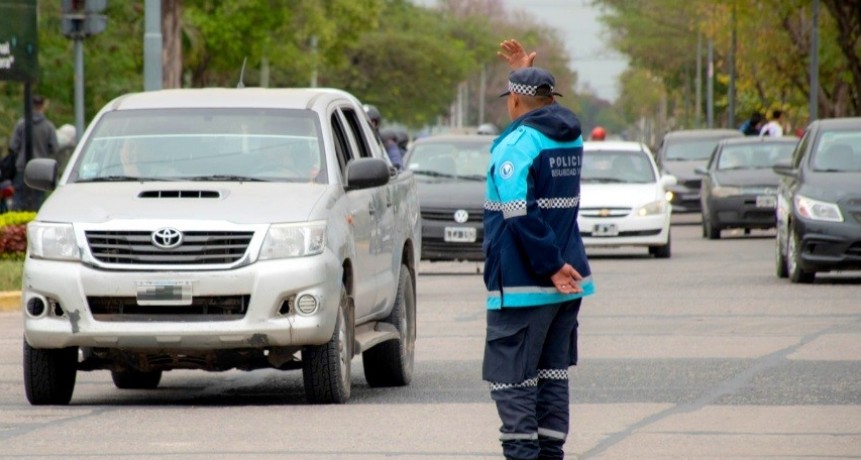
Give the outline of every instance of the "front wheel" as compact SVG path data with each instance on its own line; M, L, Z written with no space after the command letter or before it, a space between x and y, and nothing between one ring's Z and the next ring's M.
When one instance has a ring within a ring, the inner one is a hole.
M787 278L789 273L787 267L787 259L783 252L781 248L781 244L779 235L775 237L775 266L776 274L778 278Z
M31 347L25 340L23 346L23 363L25 392L28 400L32 405L67 405L70 401L75 387L78 356L78 347L72 347L57 349L39 349Z
M393 309L389 316L385 321L395 326L399 333L399 338L381 343L363 352L363 364L366 380L371 387L397 386L404 386L409 384L413 375L416 332L416 310L415 293L411 273L405 264L400 271L398 288Z
M704 216L703 222L705 237L710 240L717 240L721 238L721 231L719 227L713 223L711 219Z
M649 253L656 258L670 258L671 254L671 238L669 234L668 235L667 243L665 245L655 246L649 246Z
M315 404L343 404L349 399L351 391L351 364L354 348L354 327L352 303L345 287L342 285L340 301L335 327L332 337L326 344L315 346L305 346L302 351L302 366L305 395L308 402Z
M815 278L815 272L811 272L803 270L800 264L801 256L801 239L795 230L790 227L788 236L787 263L787 269L789 278L792 283L799 283L808 284L813 282Z

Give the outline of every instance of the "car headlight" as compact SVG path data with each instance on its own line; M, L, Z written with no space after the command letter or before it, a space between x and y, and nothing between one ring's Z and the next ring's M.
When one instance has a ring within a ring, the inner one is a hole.
M27 225L27 234L28 250L30 257L42 259L57 260L70 260L68 261L80 260L80 250L77 244L72 224L45 223L33 221Z
M636 210L635 214L642 217L645 216L656 215L664 213L666 209L666 202L662 200L657 200L646 204L640 207Z
M740 187L722 186L717 186L712 189L712 195L717 198L723 198L740 195L744 194L744 190Z
M843 216L838 206L833 203L824 202L808 198L797 194L794 199L795 208L800 216L808 219L833 222L843 222Z
M270 226L260 250L260 260L264 260L308 256L322 253L325 248L325 235L326 225L324 221L293 224L275 224Z

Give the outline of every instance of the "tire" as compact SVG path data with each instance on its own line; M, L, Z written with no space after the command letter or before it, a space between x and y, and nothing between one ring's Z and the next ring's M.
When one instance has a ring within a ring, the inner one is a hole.
M720 228L712 223L711 219L709 219L704 216L703 222L705 237L710 240L717 240L721 238L721 232Z
M775 238L775 271L777 277L783 279L788 277L787 260L781 249L781 244L779 234Z
M115 386L119 389L154 389L158 387L162 376L162 370L144 372L131 369L121 371L112 370L111 375Z
M78 359L78 347L72 347L57 349L37 349L30 346L25 340L23 346L23 361L24 383L27 399L33 405L66 405L70 402L75 385Z
M399 338L381 343L363 352L363 366L366 380L371 387L406 386L411 382L414 366L416 330L416 307L415 292L411 275L407 266L403 265L400 270L398 287L394 308L385 322L395 325L399 333Z
M815 272L809 272L802 269L800 265L800 239L795 230L790 225L787 241L787 270L789 279L793 283L811 284L815 278Z
M671 257L671 237L668 233L667 243L665 245L655 246L649 246L649 253L656 258L660 258L662 259Z
M346 288L342 286L336 325L331 338L326 344L315 346L305 346L302 351L302 369L305 395L308 402L314 404L343 404L349 399L351 391L351 363L354 352L354 323L351 297L347 294Z

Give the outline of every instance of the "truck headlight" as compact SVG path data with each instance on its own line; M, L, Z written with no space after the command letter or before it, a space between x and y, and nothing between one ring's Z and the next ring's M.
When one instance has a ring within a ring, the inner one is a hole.
M308 256L322 253L325 248L325 235L326 225L324 221L292 224L275 224L270 226L260 250L260 260L264 260Z
M797 194L794 199L795 208L802 217L815 220L834 222L843 222L842 214L839 208L836 204L811 199Z
M666 202L662 200L658 200L646 204L640 207L636 211L636 215L641 217L645 216L656 215L664 213L666 209Z
M32 221L27 225L27 232L28 250L30 257L42 259L59 260L80 260L80 251L77 245L74 230L72 224L45 223Z

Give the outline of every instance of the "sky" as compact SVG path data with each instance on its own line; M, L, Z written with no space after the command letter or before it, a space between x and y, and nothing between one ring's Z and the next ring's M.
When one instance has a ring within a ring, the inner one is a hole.
M591 0L502 0L509 12L519 11L526 12L537 21L558 30L570 55L570 63L573 69L578 75L578 91L582 91L585 85L589 86L597 96L612 102L618 97L619 90L617 81L619 75L627 68L627 60L608 46L602 36L604 25L598 19L601 13L600 9L591 5ZM415 4L431 6L436 4L436 0L414 0Z

